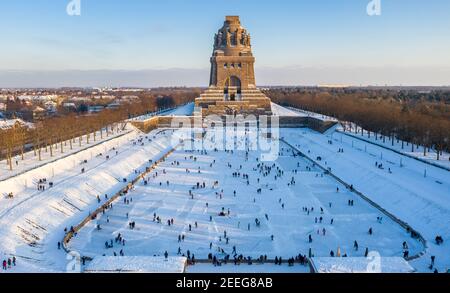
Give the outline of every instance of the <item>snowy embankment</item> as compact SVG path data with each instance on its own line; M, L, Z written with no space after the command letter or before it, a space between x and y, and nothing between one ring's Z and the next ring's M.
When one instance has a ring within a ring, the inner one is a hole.
M387 136L385 140L379 137L376 139L375 134L364 129L351 122L344 122L352 126L352 131L345 132L342 126L340 125L336 127L338 132L342 132L350 136L387 148L418 159L431 164L435 164L441 166L450 170L450 153L444 152L441 153L438 161L437 157L437 153L435 149L431 148L427 149L425 156L424 153L424 146L419 146L415 145L413 150L411 143L405 141L394 139L393 143ZM285 107L272 103L272 109L275 116L294 116L313 117L317 119L331 121L338 121L336 118L291 107ZM354 133L355 129L357 129L357 134ZM364 132L364 136L360 134Z
M85 267L84 272L89 273L183 273L185 270L187 259L186 257L169 257L166 259L163 257L150 257L146 256L132 257L127 256L119 257L110 257L106 256L104 257L97 257L93 260Z
M442 272L450 267L450 242L450 177L449 172L369 143L336 133L328 135L323 135L310 130L303 130L282 130L281 135L290 143L297 146L310 157L314 159L321 157L317 163L327 168L331 168L331 172L349 184L353 184L354 188L364 194L376 203L400 219L406 222L419 232L426 238L428 246L426 256L410 262L415 268L421 271L427 271L431 255L436 256L436 267ZM437 235L443 236L445 242L441 245L436 245L434 240ZM382 167L376 167L375 163L382 164ZM344 148L344 152L338 152L339 148Z
M130 121L144 121L156 116L189 116L193 114L194 110L194 103L189 103L182 106L173 109L165 110L144 115L128 120Z
M271 103L272 107L272 114L275 116L279 116L298 117L306 117L308 116L297 111L289 110L291 109L286 108L274 103Z
M285 264L281 265L267 264L260 264L254 263L251 265L244 263L236 266L231 263L227 264L223 264L220 266L214 266L210 264L197 263L197 264L188 266L186 271L189 273L231 273L229 272L244 274L252 274L285 273L310 273L310 269L309 266L300 266L302 265L289 266Z
M315 272L322 273L411 273L415 271L402 257L358 258L349 257L343 258L320 257L312 259L312 265Z
M77 224L99 205L97 195L103 203L105 194L111 195L117 192L127 184L123 179L130 180L136 176L135 172L139 170L144 171L150 159L157 159L170 149L171 143L170 134L152 132L145 137L136 130L128 134L35 169L10 179L0 182L0 190L14 193L14 199L0 198L0 249L1 257L15 256L18 260L17 271L65 271L66 257L64 251L57 249L57 244L64 237L64 229ZM37 191L37 180L47 178L47 183L53 182L53 188L44 183L45 191Z
M3 160L0 165L0 182L31 170L70 156L79 152L95 146L99 146L118 137L122 136L133 130L129 127L124 130L116 130L112 133L110 132L107 136L105 130L101 135L100 131L96 131L96 141L94 141L94 134L90 133L90 143L87 143L86 136L82 137L81 146L77 137L72 144L72 150L68 141L63 143L63 153L60 149L60 144L57 144L57 148L53 147L53 156L52 156L48 147L47 149L43 148L41 151L41 160L39 160L39 156L32 151L24 153L24 159L23 161L20 155L13 157L13 169L12 171L7 163ZM6 190L0 189L0 196L5 196Z
M317 113L299 109L298 108L290 107L283 107L285 110L294 112L301 116L308 117L316 118L316 119L324 121L337 121L339 120L333 117Z
M372 131L369 138L369 132L365 130L361 131L361 128L358 128L360 132L357 134L348 131L344 132L342 126L337 129L339 133L343 133L349 136L374 144L381 146L385 148L393 150L414 158L421 160L428 163L438 165L450 170L450 154L446 152L442 152L438 161L437 159L437 154L436 150L427 148L426 155L424 155L424 147L415 145L412 147L411 143L406 142L401 140L394 139L394 141L390 140L387 136L385 140L379 137L376 139L375 135ZM363 133L366 134L364 136L359 133Z

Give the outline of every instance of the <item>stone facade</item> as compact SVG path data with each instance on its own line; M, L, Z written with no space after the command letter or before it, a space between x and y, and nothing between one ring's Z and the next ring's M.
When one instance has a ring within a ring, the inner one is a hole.
M196 106L202 107L202 115L206 115L215 114L219 115L240 113L238 114L271 115L271 106L270 99L265 96L261 91L256 88L254 68L255 59L253 56L251 46L251 37L247 30L241 26L240 20L238 16L227 16L224 24L215 36L214 43L214 50L213 55L210 60L211 64L210 82L209 89L204 92L196 101Z

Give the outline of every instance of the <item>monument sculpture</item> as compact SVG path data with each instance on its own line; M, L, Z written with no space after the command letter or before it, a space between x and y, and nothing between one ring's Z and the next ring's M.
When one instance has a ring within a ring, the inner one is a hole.
M220 115L233 114L271 115L271 103L269 98L256 88L254 68L255 59L252 52L251 41L250 35L245 28L241 27L239 16L227 16L223 26L215 36L213 56L210 58L211 63L210 82L209 87L200 97L196 99L196 106L201 108L203 116L214 114Z

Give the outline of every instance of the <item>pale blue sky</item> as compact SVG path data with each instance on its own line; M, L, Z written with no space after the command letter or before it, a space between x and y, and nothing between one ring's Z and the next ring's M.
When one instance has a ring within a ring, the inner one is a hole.
M270 83L270 68L274 68L274 80L279 79L279 68L321 70L332 69L337 75L336 82L361 83L371 83L371 71L385 69L387 74L394 68L416 72L410 83L421 81L420 71L428 70L423 83L436 84L450 84L441 74L450 70L450 0L381 0L382 16L368 16L365 9L370 0L178 0L81 0L81 16L67 16L65 7L71 0L0 0L0 71L18 70L26 71L109 70L155 70L179 68L186 69L208 69L214 34L222 24L225 15L240 15L242 23L252 34L254 53L257 59L257 71L264 71L265 84ZM367 68L367 78L363 80L339 80L339 69L347 71L351 68ZM320 73L317 78L306 83L333 82L333 78L320 78ZM276 80L276 84L293 83L297 80L287 80ZM409 82L391 80L385 83ZM434 74L433 68L438 68Z

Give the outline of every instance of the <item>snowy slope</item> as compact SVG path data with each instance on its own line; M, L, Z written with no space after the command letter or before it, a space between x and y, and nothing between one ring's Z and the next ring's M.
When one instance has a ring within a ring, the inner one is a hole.
M415 271L403 258L397 257L382 257L378 259L359 258L347 257L336 258L326 257L321 257L317 258L312 258L313 265L317 273L410 273Z
M185 257L170 257L166 259L163 257L142 257L144 256L136 257L109 257L97 257L85 267L84 272L91 273L105 272L146 273L183 273L185 269L185 265L187 260Z
M340 134L325 136L310 130L305 129L300 131L296 130L282 130L281 134L291 143L299 146L302 151L308 153L311 158L322 157L321 164L331 168L333 173L363 193L375 202L402 220L408 223L428 240L429 247L427 256L416 261L418 267L425 271L431 255L439 255L438 267L442 270L447 269L450 264L450 257L447 253L450 249L448 241L441 246L434 245L434 238L439 234L445 239L449 239L450 233L450 174L446 171L368 143L364 143L356 139L350 140ZM375 167L375 161L384 165L383 169ZM343 148L345 153L338 153L338 148ZM331 139L333 142L332 146L327 142ZM427 177L423 177L426 169ZM388 173L390 168L392 173Z
M272 114L275 116L298 116L305 117L308 116L297 111L289 110L291 109L286 108L274 103L271 103L272 107Z
M13 199L1 199L0 214L0 251L18 257L20 263L30 262L43 268L65 270L65 256L62 250L56 250L56 243L62 240L64 234L63 229L77 224L98 206L97 196L110 195L121 189L126 183L121 182L123 178L132 179L135 175L135 170L143 170L148 164L148 159L156 159L170 149L170 137L163 133L156 135L154 139L150 134L151 142L144 139L142 143L137 141L141 135L136 131L126 137L111 141L108 145L100 146L104 156L95 156L95 150L88 150L39 168L20 176L0 183L2 190L12 190L17 196ZM32 182L45 177L51 179L55 184L53 188L48 188L44 191L37 191ZM83 158L89 157L92 152L93 156L83 167L87 170L82 175L79 163ZM63 169L63 172L56 172L52 179L53 170ZM110 155L110 160L105 159L105 155Z

